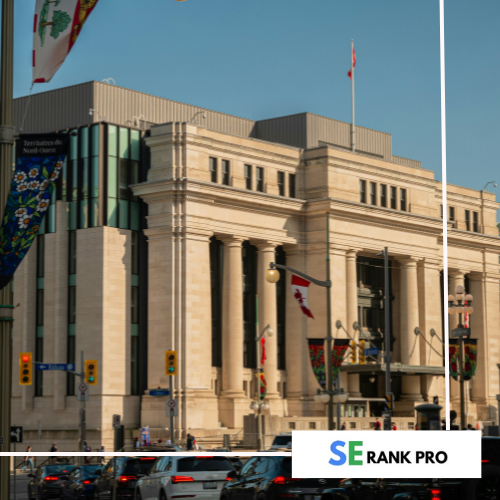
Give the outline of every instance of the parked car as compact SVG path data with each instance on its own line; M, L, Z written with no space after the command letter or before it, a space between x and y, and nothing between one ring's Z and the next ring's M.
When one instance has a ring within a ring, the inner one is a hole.
M32 478L28 484L28 498L31 500L45 500L53 498L59 498L60 496L62 482L60 477L70 473L77 465L75 464L52 464L38 467L35 472L28 474L28 477Z
M228 478L228 473L236 472L230 460L222 456L167 456L158 458L151 470L149 476L141 478L138 482L136 488L136 500L156 499L163 500L178 498L194 497L205 500L219 500L221 490Z
M281 433L275 437L271 446L270 451L276 451L285 449L290 451L291 447L292 439L292 434L290 433Z
M260 456L251 458L243 467L239 473L235 471L228 474L231 480L225 484L221 494L221 500L278 500L284 498L294 498L298 500L320 500L322 491L326 488L338 487L339 479L306 479L292 478L292 466L291 457L268 456Z
M76 467L67 475L60 476L61 483L62 481L60 498L63 500L85 500L94 498L94 486L95 482L102 472L103 465L99 464L92 465L85 465Z
M116 459L111 459L104 468L101 475L97 479L94 484L94 500L111 500L113 497L113 491L116 487L116 500L132 500L134 497L134 493L137 482L140 478L146 476L150 471L157 457L116 457ZM116 474L115 471L115 461L116 463Z

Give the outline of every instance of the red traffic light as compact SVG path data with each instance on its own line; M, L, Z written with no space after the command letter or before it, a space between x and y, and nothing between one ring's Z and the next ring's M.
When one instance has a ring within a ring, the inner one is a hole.
M23 357L22 355L22 362L26 363L29 362L30 358L28 355L24 355Z

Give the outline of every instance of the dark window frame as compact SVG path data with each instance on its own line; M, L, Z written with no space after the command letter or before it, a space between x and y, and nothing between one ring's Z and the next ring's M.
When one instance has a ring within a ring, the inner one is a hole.
M209 163L210 181L213 182L217 183L217 179L218 175L217 174L218 166L218 162L217 158L213 157L209 157Z
M389 190L390 192L390 208L396 210L397 208L397 187L391 185Z
M230 185L230 174L231 170L230 161L228 160L223 159L221 162L221 184L228 186Z
M380 206L386 208L387 208L387 185L385 184L380 184Z
M400 202L400 210L403 211L408 211L408 204L407 193L407 189L403 188L400 188L400 194L399 198Z
M377 204L377 183L375 182L370 182L370 204L376 206Z
M471 225L470 210L464 210L464 217L466 229L466 231L470 231L471 229Z
M366 189L367 185L366 180L362 180L361 178L359 186L360 196L360 203L366 204L367 197L367 193Z
M296 174L289 173L288 178L288 187L289 197L292 198L296 198Z
M264 168L262 167L256 167L256 191L260 192L264 192Z
M248 164L244 164L244 173L245 183L246 189L251 190L252 190L252 165Z
M281 196L285 196L285 173L282 171L278 171L277 174L277 183L280 197Z

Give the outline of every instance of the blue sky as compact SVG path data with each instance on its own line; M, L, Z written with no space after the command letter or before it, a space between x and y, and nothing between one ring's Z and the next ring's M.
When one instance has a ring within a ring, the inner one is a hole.
M88 81L112 77L118 85L160 96L252 119L261 119L307 111L350 122L350 81L346 74L350 65L350 39L354 39L358 62L356 69L356 122L361 125L393 134L393 154L423 161L424 168L435 170L439 179L441 166L439 50L439 13L437 0L428 2L353 0L348 2L335 0L188 0L182 3L171 0L100 0L65 63L49 84L36 84L34 93ZM16 1L15 79L14 92L16 97L28 94L31 81L32 24L35 0Z

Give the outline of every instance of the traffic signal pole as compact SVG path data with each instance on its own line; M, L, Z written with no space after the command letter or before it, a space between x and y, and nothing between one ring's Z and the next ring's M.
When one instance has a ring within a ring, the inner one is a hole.
M170 422L171 440L171 444L175 446L175 437L174 420L174 416L170 414ZM174 399L173 390L173 376L169 376L169 384L170 400Z
M13 116L13 44L14 22L14 0L1 0L2 4L1 20L0 101L0 217L2 217L6 205L12 177L12 156L14 139ZM11 400L12 370L11 336L13 317L13 309L10 283L0 291L0 452L10 452ZM0 460L0 496L1 500L10 498L10 457L4 455Z
M83 448L83 444L86 439L86 403L85 398L82 402L82 405L80 419L80 430L81 434L80 447L80 452L84 451ZM84 356L84 352L82 349L81 354L81 381L84 382L85 366Z

